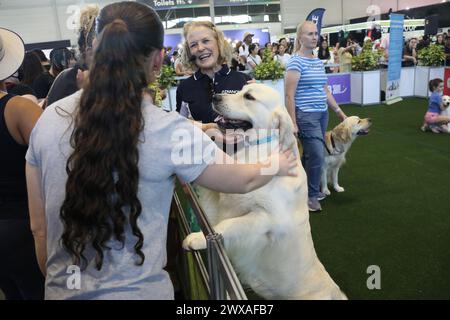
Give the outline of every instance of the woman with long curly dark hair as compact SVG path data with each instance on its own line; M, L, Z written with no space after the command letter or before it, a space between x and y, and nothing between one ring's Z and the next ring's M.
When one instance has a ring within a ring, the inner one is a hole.
M30 214L39 265L46 278L45 294L47 299L173 299L173 289L169 276L163 269L166 263L166 243L168 216L173 192L175 174L188 183L193 181L208 188L224 192L242 193L258 188L271 180L272 176L259 175L263 164L220 165L213 160L224 155L199 128L175 112L167 113L154 106L145 89L159 71L163 62L163 26L154 10L147 6L136 2L120 2L105 6L98 15L96 28L97 42L88 80L83 90L56 102L47 108L33 131L27 156L27 179L29 191ZM276 153L276 157L280 159L278 175L289 175L296 162L289 153ZM211 156L203 157L207 150Z

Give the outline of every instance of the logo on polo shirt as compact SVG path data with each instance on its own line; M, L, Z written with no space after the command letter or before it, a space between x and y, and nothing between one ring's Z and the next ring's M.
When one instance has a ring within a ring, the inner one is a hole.
M239 90L222 90L221 93L224 94L235 94L239 92Z

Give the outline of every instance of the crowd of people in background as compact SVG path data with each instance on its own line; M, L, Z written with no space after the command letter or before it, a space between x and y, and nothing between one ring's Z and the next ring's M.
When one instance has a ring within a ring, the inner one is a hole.
M287 62L291 57L294 45L292 41L282 37L278 42L267 42L263 47L260 43L253 42L254 35L249 32L245 32L242 40L237 41L234 46L232 44L232 55L230 63L230 69L234 71L247 71L247 73L252 73L256 67L258 65L263 61L265 50L269 50L272 59L279 61L282 67L284 68ZM181 59L183 48L172 51L172 47L165 47L165 55L164 64L173 68L177 76L190 76L195 72L182 63L181 64Z
M9 93L20 95L26 95L34 101L43 104L47 96L53 83L59 74L64 70L72 67L77 63L73 51L65 48L57 48L50 51L49 60L42 50L33 50L26 52L23 63L19 70L11 77L5 81Z
M66 74L60 78L71 77L71 92L78 88L76 81L77 72L86 70L86 52L91 48L86 46L92 39L92 35L86 39L78 42L80 55L75 55L74 51L66 48L56 48L51 51L48 59L42 50L37 49L26 52L25 58L21 67L15 74L4 81L9 93L25 96L44 107L49 103L56 101L61 95L54 97L50 89L59 74ZM353 34L344 37L340 37L334 45L330 45L330 40L327 35L322 35L314 51L315 56L322 60L326 68L326 73L348 72L352 71L352 58L360 54L365 41L371 40L373 44L372 50L381 52L379 63L381 67L386 67L389 59L389 34L376 41L367 36L361 43ZM293 54L294 44L293 39L285 38L280 38L278 42L268 42L262 45L253 41L253 34L246 32L242 40L236 42L232 49L232 56L230 64L230 70L252 73L257 66L264 60L264 54L268 50L272 59L279 62L284 69ZM441 46L446 58L444 65L450 66L450 36L445 32L432 37L427 35L419 37L413 37L405 40L403 51L402 62L403 67L414 66L418 64L418 54L419 50L433 44ZM193 75L194 71L181 62L182 48L175 50L171 47L165 47L164 64L173 68L177 77L185 77ZM92 27L88 31L92 34L93 20L86 23ZM66 90L58 87L56 91ZM65 73L66 68L70 71Z
M346 36L340 36L334 44L329 43L332 42L326 34L321 36L314 51L315 56L322 60L326 68L326 73L348 72L352 71L352 58L360 54L362 50L364 43L369 40L372 42L372 50L380 52L379 59L380 68L386 67L389 59L389 34L385 34L382 38L375 39L368 36L361 40L354 34L351 33ZM232 45L232 59L230 65L231 70L252 73L257 65L259 65L264 59L264 54L267 49L272 59L279 62L284 69L287 63L293 54L294 44L294 40L287 38L281 38L276 42L268 42L263 45L252 40L254 35L249 32L245 32L243 38ZM443 65L450 66L450 36L446 33L442 33L432 37L427 35L419 37L413 37L405 39L403 51L402 62L403 67L418 65L418 51L432 44L440 45L446 56L446 60ZM165 63L173 67L177 76L191 76L194 72L180 63L181 49L172 51L172 47L165 47L166 54Z

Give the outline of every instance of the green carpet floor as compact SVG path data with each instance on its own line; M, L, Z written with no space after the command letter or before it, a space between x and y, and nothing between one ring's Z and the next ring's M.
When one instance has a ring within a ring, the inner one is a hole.
M320 259L332 277L350 299L450 299L450 134L422 133L420 129L427 106L427 99L409 98L391 106L381 105L363 107L351 105L341 106L348 116L369 117L374 121L369 135L357 138L347 156L347 162L340 171L340 185L346 189L344 193L336 193L331 187L332 195L322 201L323 213L311 213L310 221L316 250ZM377 265L381 270L381 290L368 290L366 283L368 278L367 267ZM330 129L338 123L334 113L330 112Z

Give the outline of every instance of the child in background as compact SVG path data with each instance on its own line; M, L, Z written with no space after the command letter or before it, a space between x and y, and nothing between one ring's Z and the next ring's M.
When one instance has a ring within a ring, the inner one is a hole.
M450 122L450 117L441 115L441 113L444 109L442 101L442 96L444 88L444 84L442 79L437 78L429 81L429 88L432 93L429 99L429 106L424 118L424 123L420 129L425 132L430 130L434 133L450 133L450 130L447 124Z

